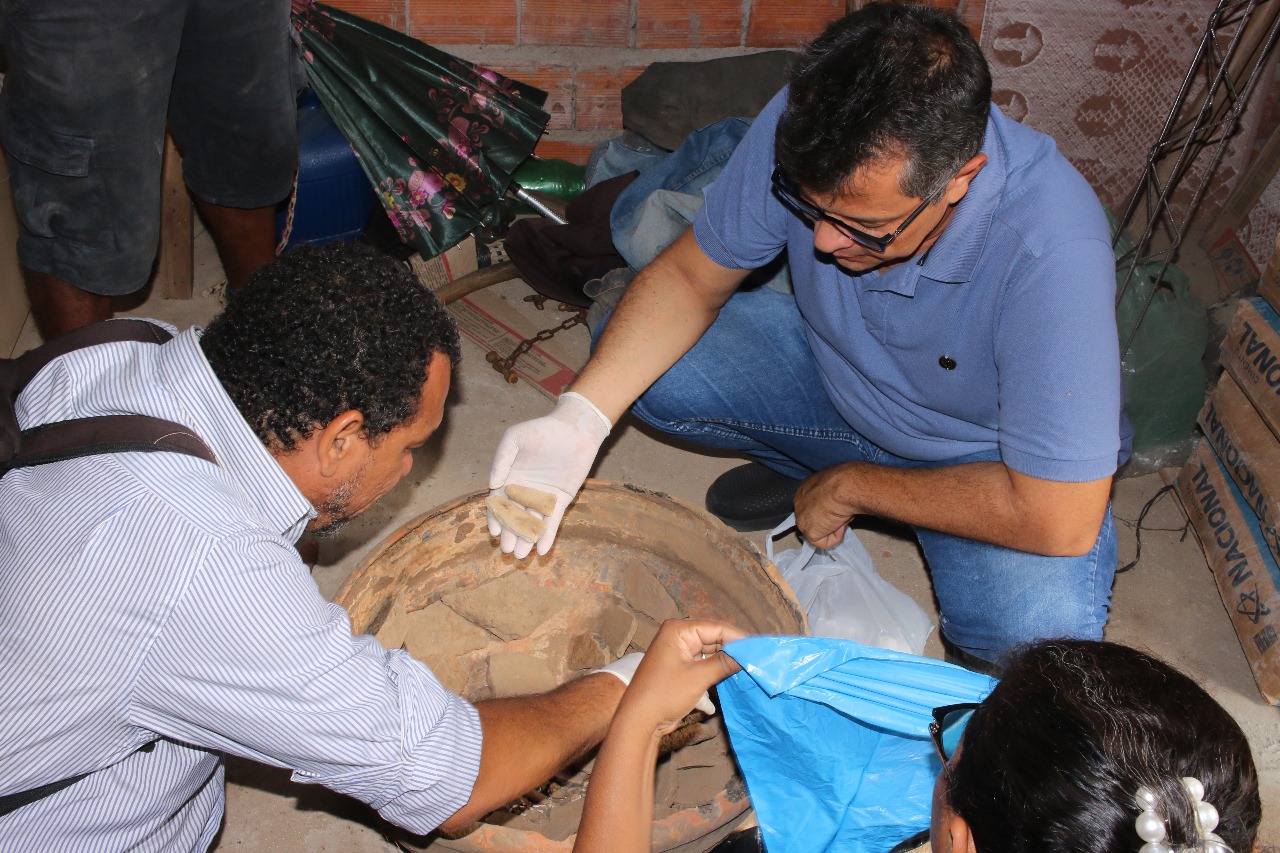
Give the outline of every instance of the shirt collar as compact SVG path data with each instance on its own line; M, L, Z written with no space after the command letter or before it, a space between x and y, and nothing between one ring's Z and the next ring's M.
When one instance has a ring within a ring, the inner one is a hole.
M1007 176L1007 154L996 125L994 105L990 112L981 152L987 155L987 162L973 179L965 196L958 204L950 222L929 251L920 267L920 276L945 283L964 283L972 279L986 243L992 218L1005 187Z
M160 348L157 361L161 376L168 390L190 418L185 424L194 429L213 451L222 470L239 485L249 503L267 520L269 527L294 541L301 536L307 522L316 515L314 508L267 450L226 393L205 357L199 343L201 330L194 327L181 333Z

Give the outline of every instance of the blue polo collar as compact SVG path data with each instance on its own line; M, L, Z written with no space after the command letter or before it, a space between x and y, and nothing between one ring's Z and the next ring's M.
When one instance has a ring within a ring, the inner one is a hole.
M922 264L918 259L910 264L919 270L919 275L937 282L958 284L971 281L986 244L992 219L1006 186L1008 157L993 116L989 116L981 152L987 155L987 162L973 180L965 196L957 205L951 221L926 255Z

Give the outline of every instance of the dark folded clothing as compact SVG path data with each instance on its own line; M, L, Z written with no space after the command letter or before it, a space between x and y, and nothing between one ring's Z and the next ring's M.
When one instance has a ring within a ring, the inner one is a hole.
M591 299L585 295L583 289L587 282L603 277L607 272L628 265L614 247L610 226L610 211L618 196L637 176L638 172L630 172L596 184L570 202L566 210L567 225L558 225L546 219L531 218L518 220L511 227L505 241L506 251L526 282L538 292L552 299L582 307L591 306Z

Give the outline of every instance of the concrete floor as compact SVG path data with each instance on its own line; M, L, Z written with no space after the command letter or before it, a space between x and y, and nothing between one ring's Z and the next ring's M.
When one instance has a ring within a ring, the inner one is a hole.
M1107 638L1151 651L1194 677L1232 713L1248 734L1263 781L1262 798L1267 807L1261 839L1280 846L1280 710L1263 702L1194 537L1181 535L1183 519L1171 496L1166 496L1148 513L1140 566L1117 579ZM394 491L335 538L323 542L315 579L322 594L331 598L364 555L384 538L416 516L455 497L484 487L493 450L507 425L547 412L550 401L523 382L510 386L486 363L479 347L467 341L443 428L418 454L414 470ZM382 853L399 849L384 836L378 817L360 803L316 787L290 783L287 772L232 759L228 769L227 818L216 850ZM700 506L706 486L720 473L741 461L734 457L713 455L657 437L628 420L614 431L595 470L596 477L646 485ZM936 618L929 582L915 540L880 526L858 531L883 576L910 594ZM208 239L197 238L197 298L189 301L151 299L123 313L164 319L181 327L204 323L221 308L217 293L221 271ZM1134 552L1134 526L1141 508L1163 484L1155 474L1121 481L1115 487L1114 506L1124 564ZM586 353L587 335L579 326L561 334L580 356ZM529 292L519 281L496 288L515 304ZM20 352L39 341L29 321L16 351ZM941 657L936 631L925 653ZM541 329L558 323L545 313L536 318ZM763 533L750 536L763 549Z

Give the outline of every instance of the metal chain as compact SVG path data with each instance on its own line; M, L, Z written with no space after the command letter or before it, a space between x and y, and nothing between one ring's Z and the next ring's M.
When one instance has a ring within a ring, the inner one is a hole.
M275 248L275 256L283 254L289 243L294 225L299 182L299 169L295 169L295 174L288 204L285 224L280 239Z
M496 371L500 373L509 384L515 384L519 378L514 369L514 365L520 357L528 353L536 344L550 339L560 332L581 324L585 324L587 309L559 302L559 311L573 311L572 315L558 326L540 331L532 337L522 340L508 356L504 358L494 349L486 354L486 361L490 363ZM528 301L532 301L540 311L543 307L541 303L545 302L545 298L526 297Z

